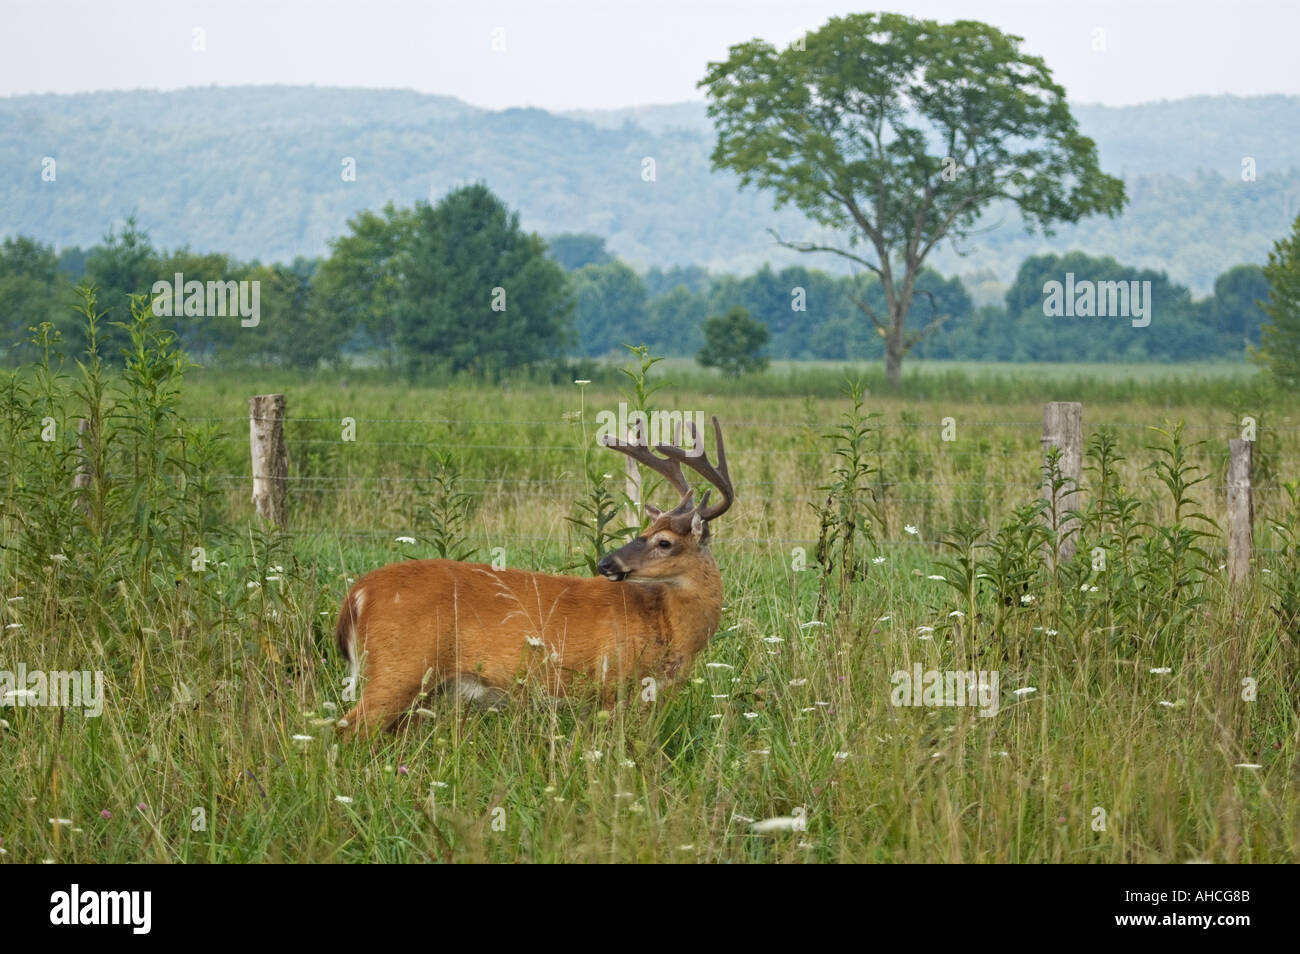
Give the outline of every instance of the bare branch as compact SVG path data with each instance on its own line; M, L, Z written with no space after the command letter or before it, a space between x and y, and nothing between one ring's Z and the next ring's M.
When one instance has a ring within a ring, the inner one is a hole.
M864 266L880 276L882 271L877 265L850 252L831 246L820 245L815 243L783 240L775 230L769 228L768 231L779 245L800 252L827 252L839 255Z
M951 318L951 314L936 315L937 309L935 297L932 292L925 289L917 289L914 293L927 296L931 305L932 317L925 327L908 335L905 344L905 349L909 349L940 327Z
M869 317L883 338L886 334L888 329L886 325L882 323L868 303L864 300L853 298L853 303Z

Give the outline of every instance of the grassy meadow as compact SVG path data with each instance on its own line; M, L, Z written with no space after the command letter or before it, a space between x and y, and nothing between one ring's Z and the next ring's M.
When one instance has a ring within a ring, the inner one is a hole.
M1248 371L1165 368L1151 375L1084 369L920 368L891 394L871 367L857 412L837 367L776 367L757 380L725 382L679 362L651 368L652 406L719 416L738 502L712 529L726 594L722 627L679 690L602 713L589 701L556 702L527 690L495 710L434 696L398 734L336 745L346 668L333 643L337 607L350 581L385 562L450 553L521 568L583 574L604 539L624 539L623 458L594 445L598 414L628 399L632 379L601 367L581 386L570 378L421 382L373 369L322 375L179 368L166 345L137 328L138 358L123 371L68 364L0 377L2 669L103 671L103 713L12 704L0 710L0 862L1293 862L1300 837L1297 705L1300 513L1283 483L1300 471L1300 401L1270 392ZM1033 509L1043 493L1042 401L1083 400L1086 455L1077 557L1053 562L1052 516ZM287 394L290 507L284 532L260 526L250 508L248 397L273 391ZM1230 587L1223 567L1227 446L1248 414L1256 419L1256 567L1249 584ZM923 668L998 672L998 708L891 706L892 673ZM798 818L780 831L756 833L752 820ZM78 448L77 419L93 421Z

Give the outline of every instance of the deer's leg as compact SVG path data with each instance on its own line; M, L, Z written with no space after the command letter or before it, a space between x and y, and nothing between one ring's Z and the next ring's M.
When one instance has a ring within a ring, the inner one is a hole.
M392 676L380 675L371 680L366 686L357 705L345 715L348 725L345 731L346 737L367 736L376 728L385 729L398 720L415 702L421 695L420 678L413 679L397 675Z

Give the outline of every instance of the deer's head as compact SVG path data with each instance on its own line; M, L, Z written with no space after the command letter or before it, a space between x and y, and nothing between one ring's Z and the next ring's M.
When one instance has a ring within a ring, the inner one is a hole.
M646 503L645 510L652 520L650 526L626 545L601 557L596 567L607 579L668 582L696 570L709 542L709 522L729 509L734 501L734 493L728 473L720 425L714 416L713 421L717 446L717 466L712 465L704 455L703 438L688 420L686 427L694 448L689 451L676 444L659 444L656 448L663 456L657 456L645 444L618 442L605 437L604 444L629 456L660 474L681 494L681 500L673 510L666 512ZM698 505L694 503L693 492L681 470L682 463L704 476L719 492L719 503L709 506L710 491L705 492Z

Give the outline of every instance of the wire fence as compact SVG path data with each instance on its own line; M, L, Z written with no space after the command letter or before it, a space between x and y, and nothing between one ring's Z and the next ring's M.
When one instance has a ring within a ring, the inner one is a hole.
M962 420L957 423L963 433L977 432L985 445L971 450L941 436L947 421L868 421L872 431L904 433L934 429L936 440L909 447L873 446L864 455L870 460L916 463L935 460L935 454L961 461L978 458L993 462L999 473L988 477L963 477L969 465L959 463L957 476L900 479L881 476L871 487L897 507L988 507L1002 504L1012 495L1038 496L1044 488L1041 479L1011 479L1007 469L1023 463L1028 475L1042 472L1042 441L1026 439L1023 432L1043 427L1043 420ZM595 447L563 441L536 442L536 428L565 428L571 433L581 422L574 413L559 418L347 417L281 417L286 447L335 447L350 450L409 448L520 454L581 453ZM430 476L287 473L274 479L312 499L327 495L371 495L389 490L398 495L417 494L430 484ZM531 491L562 493L589 485L582 477L459 476L457 493L476 500L531 496ZM759 504L811 504L826 494L817 481L745 480L744 500ZM445 428L451 431L535 431L524 441L428 438L420 440L354 436L357 428L372 427ZM413 535L409 528L293 527L287 531L292 537L384 540L409 548ZM1240 436L1246 423L1185 423L1182 430L1202 442L1198 454L1217 463L1227 458L1227 445L1210 442L1214 435ZM836 424L742 419L726 424L729 435L747 430L786 431L822 440ZM718 542L723 547L815 547L819 540L804 536L732 536L722 533ZM492 533L493 545L518 546L556 545L567 540L563 531L549 534ZM1126 432L1154 431L1153 425L1133 420L1090 423L1090 431ZM909 532L908 536L875 541L881 550L934 546L937 542ZM834 458L832 448L806 449L794 443L778 451L786 459ZM1300 425L1255 425L1256 436L1300 434ZM206 476L233 487L252 483L252 473L219 473ZM250 417L190 417L187 422L249 426ZM1021 447L991 446L988 438L998 430L1020 432L1011 439L1023 443ZM1271 455L1270 467L1300 465L1300 456ZM1282 486L1253 487L1253 495L1268 497L1286 492ZM1228 494L1228 487L1212 483L1203 486L1219 502ZM335 437L316 436L325 424L352 431ZM216 434L220 441L247 440L243 433ZM588 418L584 423L598 432L598 422ZM1211 544L1210 549L1218 554L1228 548ZM1276 550L1256 547L1255 552L1268 553ZM943 495L916 496L934 490Z
M347 420L357 424L439 425L572 426L578 423L578 419L566 418L531 419L457 418L355 418L348 416ZM727 422L728 428L759 428L805 430L823 428L834 424L813 425L803 422L742 420ZM1011 420L1003 421L959 420L961 427L991 428L1012 427L1038 428L1042 425L1041 420ZM872 421L872 429L913 428L941 428L943 423L934 421ZM1192 423L1182 425L1187 432L1205 430L1235 432L1242 430L1241 423L1206 424ZM306 423L339 425L345 418L341 417L320 418L285 415L281 420L286 424ZM1095 425L1093 429L1150 429L1158 426L1136 421L1114 421ZM250 417L198 417L184 417L188 423L248 423ZM1256 431L1300 432L1300 423L1281 427L1274 425L1257 425ZM599 422L587 418L587 423L596 428ZM271 418L251 418L255 420L275 420Z

